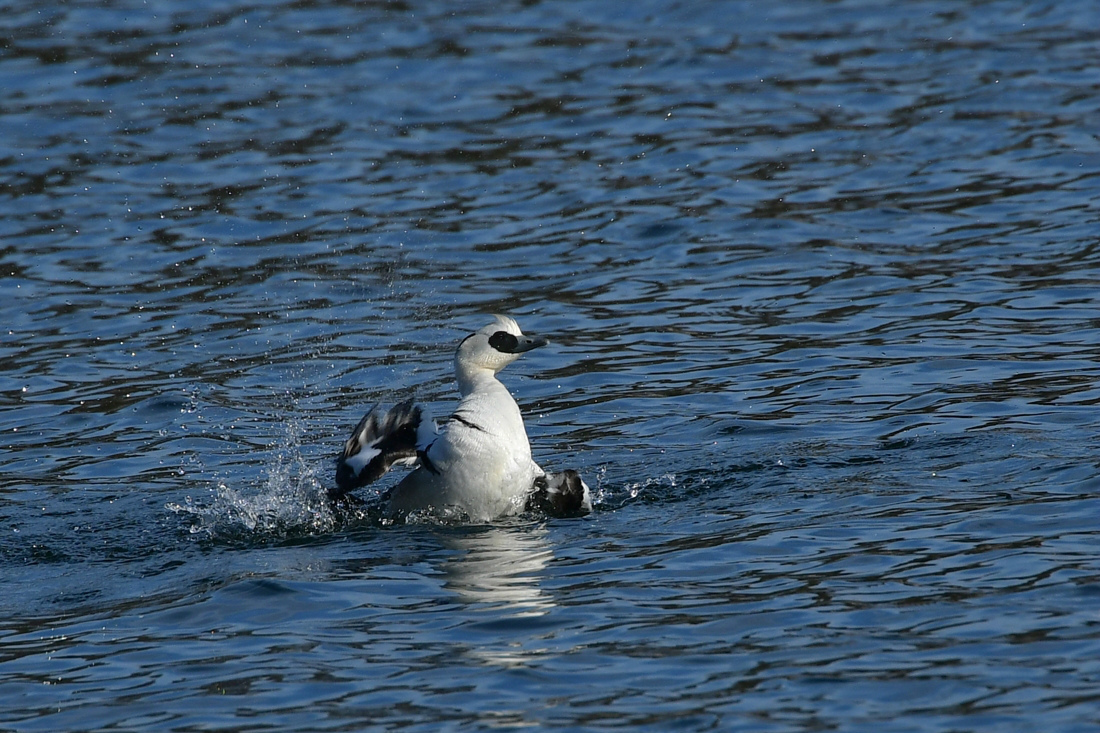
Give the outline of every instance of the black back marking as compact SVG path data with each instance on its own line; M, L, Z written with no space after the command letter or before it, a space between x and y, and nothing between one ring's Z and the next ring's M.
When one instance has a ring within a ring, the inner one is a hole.
M451 416L451 420L456 421L472 429L483 432L487 432L485 428L464 417L460 413L456 413Z
M435 466L428 456L428 452L434 443L434 440L433 443L428 445L424 450L417 452L418 458L423 466L432 474L439 475L440 471Z

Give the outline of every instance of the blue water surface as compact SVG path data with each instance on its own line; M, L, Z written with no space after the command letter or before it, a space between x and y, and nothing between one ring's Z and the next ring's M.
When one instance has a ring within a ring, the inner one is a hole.
M489 728L770 731L1094 731L1100 716L1100 115L1094 3L1006 0L630 2L83 2L53 4L5 2L0 49L0 727L6 731L109 730L205 731L478 730ZM536 459L549 468L576 467L594 489L595 511L580 520L526 515L486 525L383 521L368 512L335 512L324 497L342 441L369 404L417 397L445 416L457 401L450 359L457 341L501 311L552 341L501 374L524 411Z

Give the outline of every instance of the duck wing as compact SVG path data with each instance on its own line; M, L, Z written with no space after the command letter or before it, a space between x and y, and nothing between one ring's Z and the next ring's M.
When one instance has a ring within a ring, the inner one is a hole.
M328 491L333 498L338 498L353 490L367 485L379 479L395 464L414 465L421 459L437 433L437 427L426 408L409 399L389 409L376 405L361 419L354 429L337 461L335 480L336 488Z

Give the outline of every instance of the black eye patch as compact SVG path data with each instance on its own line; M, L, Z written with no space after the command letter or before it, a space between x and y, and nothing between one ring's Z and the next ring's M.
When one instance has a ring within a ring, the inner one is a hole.
M519 344L518 338L514 335L505 331L497 331L489 337L488 342L493 348L501 352L510 354L515 353Z

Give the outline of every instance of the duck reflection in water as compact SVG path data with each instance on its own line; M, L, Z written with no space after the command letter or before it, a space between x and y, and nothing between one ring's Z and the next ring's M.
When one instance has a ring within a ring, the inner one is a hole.
M555 605L542 590L540 580L553 555L544 527L519 525L457 528L440 536L443 545L457 552L445 560L440 568L445 576L444 586L465 601L508 610L513 617L530 617L543 615Z

